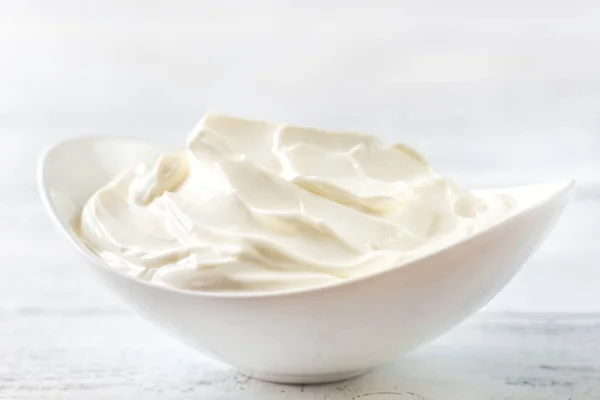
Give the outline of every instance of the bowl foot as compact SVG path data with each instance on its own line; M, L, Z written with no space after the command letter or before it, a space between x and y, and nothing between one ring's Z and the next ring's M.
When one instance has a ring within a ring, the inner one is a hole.
M370 369L362 369L364 370L347 371L334 373L316 374L275 374L259 372L246 373L253 378L269 382L283 384L319 384L337 382L357 377L367 372Z

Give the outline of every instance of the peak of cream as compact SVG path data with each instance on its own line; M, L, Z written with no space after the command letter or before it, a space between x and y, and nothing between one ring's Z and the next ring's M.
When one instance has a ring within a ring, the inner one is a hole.
M507 216L516 206L510 195L494 194L478 197L436 173L420 154L402 144L386 145L373 136L351 133L339 133L280 124L249 120L208 113L193 130L187 141L187 149L175 154L164 154L152 165L134 165L96 192L85 205L82 213L80 233L87 245L110 265L127 273L154 283L183 289L209 291L279 291L326 284L396 266L467 236Z

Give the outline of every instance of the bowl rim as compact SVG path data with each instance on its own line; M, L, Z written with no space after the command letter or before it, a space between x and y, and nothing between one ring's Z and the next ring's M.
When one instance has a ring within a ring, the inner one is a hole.
M366 280L375 279L402 269L407 269L433 258L450 249L464 244L486 233L496 230L520 217L524 214L552 200L568 193L575 184L575 180L564 180L487 189L481 191L490 191L540 186L554 186L558 188L547 197L536 200L503 219L473 234L463 237L456 241L441 247L429 253L393 267L321 285L285 290L262 292L211 292L176 288L149 282L127 274L111 267L83 243L74 232L70 232L56 212L49 189L46 185L46 161L52 153L61 147L75 142L101 140L136 142L157 145L156 142L135 138L125 137L114 135L91 135L68 138L57 142L46 147L39 156L36 175L37 185L45 210L57 230L90 262L110 273L156 290L164 290L181 295L213 299L234 300L254 300L289 297L339 289L350 285L354 285Z

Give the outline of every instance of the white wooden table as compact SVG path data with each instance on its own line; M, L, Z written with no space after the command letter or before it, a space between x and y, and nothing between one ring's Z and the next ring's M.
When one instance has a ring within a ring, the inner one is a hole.
M250 379L225 366L215 363L159 334L151 327L137 318L121 310L69 311L46 312L32 309L3 316L0 334L0 398L38 399L43 398L72 399L291 399L355 399L364 397L369 400L432 399L541 399L600 399L600 315L480 315L434 343L390 365L382 367L356 380L318 386L283 386ZM366 397L371 393L381 393L381 396Z
M600 4L594 0L524 0L520 2L479 2L470 0L420 2L374 1L368 9L360 1L312 0L286 3L274 0L153 2L142 5L132 0L89 3L71 0L28 2L0 1L0 399L268 399L456 400L523 399L575 400L600 399L600 108ZM251 380L170 340L134 315L101 286L64 241L53 231L38 199L34 180L36 159L45 145L69 136L108 133L183 142L184 136L207 107L239 114L340 129L365 130L414 145L446 173L469 185L531 182L565 178L578 179L576 193L556 231L516 278L484 311L430 345L358 379L325 386L282 386Z

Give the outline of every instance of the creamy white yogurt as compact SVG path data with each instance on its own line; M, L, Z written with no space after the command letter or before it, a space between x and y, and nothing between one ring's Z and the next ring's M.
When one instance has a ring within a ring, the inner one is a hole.
M517 207L513 198L502 193L478 197L436 173L420 154L405 145L397 144L386 146L373 136L351 133L341 133L235 118L209 112L188 137L187 149L179 153L162 155L153 165L132 166L94 194L84 206L81 221L81 235L88 246L113 267L150 282L183 289L209 291L278 291L326 284L396 266L467 236L507 216Z

